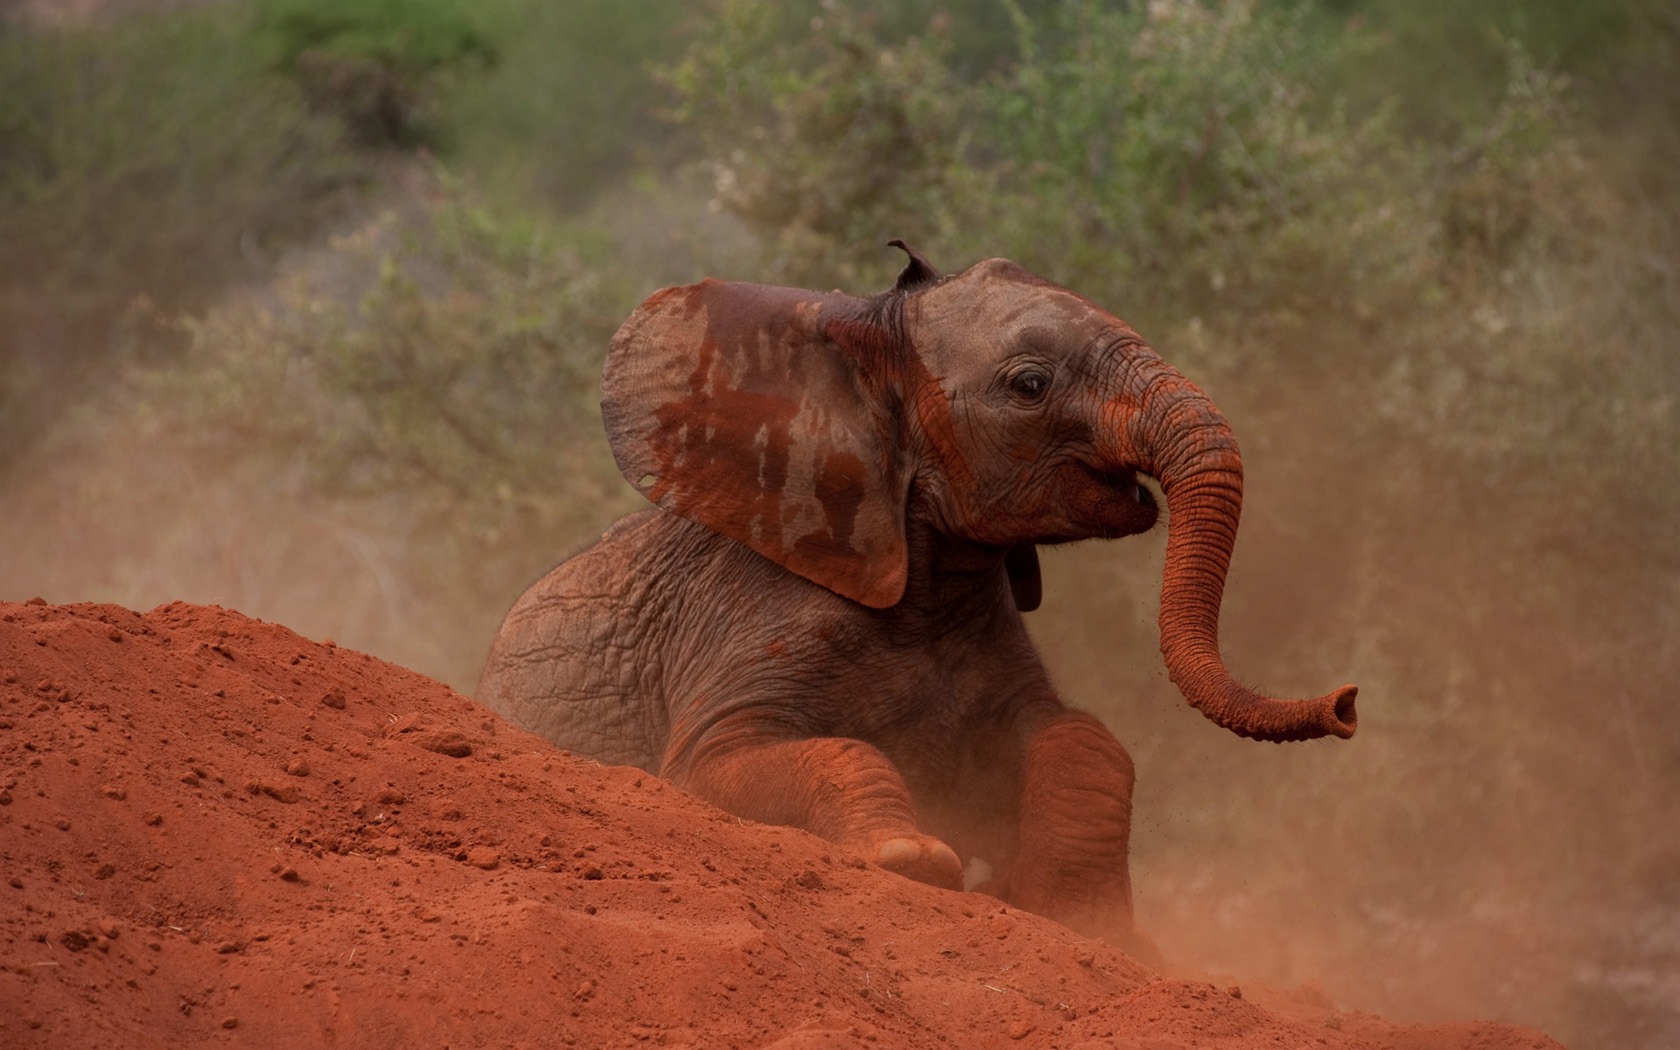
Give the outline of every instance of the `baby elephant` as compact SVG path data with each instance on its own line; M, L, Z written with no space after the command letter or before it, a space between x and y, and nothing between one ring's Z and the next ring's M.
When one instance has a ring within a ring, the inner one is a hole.
M1000 258L946 277L899 241L911 259L891 290L869 297L709 280L652 294L617 332L604 365L602 404L608 438L622 474L657 506L617 522L600 540L541 579L514 606L496 638L477 693L482 703L564 747L607 763L641 766L741 817L804 828L886 868L941 887L977 882L1009 902L1093 934L1126 937L1133 922L1127 858L1133 773L1128 753L1098 720L1059 699L1022 623L1041 598L1037 545L1142 533L1157 523L1158 504L1140 476L1158 481L1170 513L1159 623L1164 663L1188 702L1231 732L1269 742L1354 734L1355 687L1300 702L1261 697L1233 681L1216 644L1221 597L1242 503L1242 459L1221 411L1111 313Z

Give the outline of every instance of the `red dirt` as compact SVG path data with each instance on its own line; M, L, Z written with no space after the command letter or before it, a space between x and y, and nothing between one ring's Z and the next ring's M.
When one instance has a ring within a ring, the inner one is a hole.
M363 1046L1031 1047L1228 1048L1296 1047L1514 1050L1558 1046L1533 1030L1482 1022L1409 1027L1335 1010L1322 996L1158 974L1113 949L984 896L935 890L863 865L803 832L740 822L641 772L582 761L506 724L441 684L381 661L219 608L172 603L142 615L111 605L0 604L0 1047Z

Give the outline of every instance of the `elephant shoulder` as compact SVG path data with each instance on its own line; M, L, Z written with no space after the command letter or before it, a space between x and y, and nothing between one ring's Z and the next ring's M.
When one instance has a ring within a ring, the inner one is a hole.
M545 574L514 603L497 632L476 692L479 701L509 720L562 746L604 761L655 768L664 743L663 698L657 694L662 650L646 629L660 614L646 568L668 544L666 512L651 510L619 520L597 540Z

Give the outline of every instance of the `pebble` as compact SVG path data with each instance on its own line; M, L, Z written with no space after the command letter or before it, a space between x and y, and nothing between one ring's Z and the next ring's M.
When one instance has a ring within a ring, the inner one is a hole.
M473 866L487 871L496 869L499 865L499 852L491 847L478 846L468 850L467 861Z
M298 788L292 785L279 785L267 782L259 782L254 786L263 794L285 804L294 804L302 797Z
M445 730L430 730L417 733L412 737L413 743L424 749L450 757L459 758L469 757L474 751L470 743L460 732Z

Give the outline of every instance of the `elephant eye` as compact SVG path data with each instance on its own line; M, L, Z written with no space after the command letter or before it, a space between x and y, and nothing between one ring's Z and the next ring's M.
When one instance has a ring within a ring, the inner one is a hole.
M1050 387L1051 377L1044 369L1034 366L1029 366L1014 372L1007 378L1007 385L1013 393L1025 400L1035 402L1041 399Z

